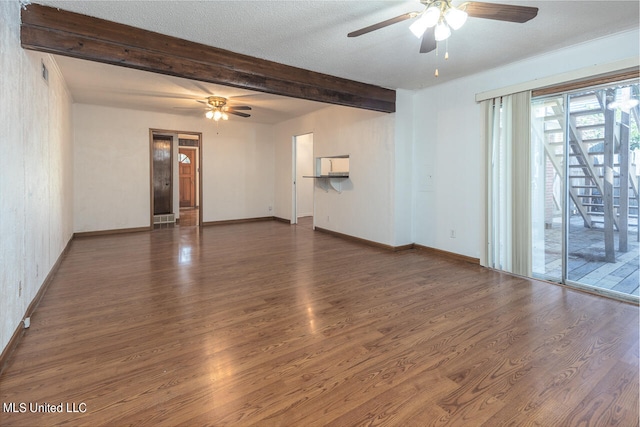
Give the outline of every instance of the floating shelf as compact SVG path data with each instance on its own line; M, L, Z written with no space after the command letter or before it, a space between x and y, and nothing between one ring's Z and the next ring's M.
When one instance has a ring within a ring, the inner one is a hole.
M328 192L330 187L336 191L336 192L341 193L342 183L344 180L349 178L349 174L332 174L330 175L308 176L303 176L303 178L312 178L317 180L321 187L326 192Z

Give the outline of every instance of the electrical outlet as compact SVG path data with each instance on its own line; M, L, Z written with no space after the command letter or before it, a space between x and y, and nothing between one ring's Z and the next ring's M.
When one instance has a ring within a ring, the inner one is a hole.
M328 224L330 221L330 217L331 216L327 215L327 219L326 220Z
M23 282L19 281L19 297L21 297L22 291L22 283Z
M453 230L450 230L450 238L456 238L456 234L455 230L451 229Z
M271 205L270 206L269 204L268 209L270 213L273 209L273 206Z

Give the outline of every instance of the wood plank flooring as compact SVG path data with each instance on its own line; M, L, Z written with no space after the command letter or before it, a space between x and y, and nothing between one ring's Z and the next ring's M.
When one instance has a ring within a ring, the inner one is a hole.
M0 378L0 425L273 426L638 426L639 372L639 307L544 283L513 277L463 262L412 251L394 253L348 241L303 227L271 221L211 227L179 227L151 232L75 239L34 316L30 327ZM31 411L62 408L63 413Z

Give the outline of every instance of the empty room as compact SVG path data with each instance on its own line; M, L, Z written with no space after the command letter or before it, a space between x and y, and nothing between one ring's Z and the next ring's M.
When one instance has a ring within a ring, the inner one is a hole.
M0 2L0 118L3 154L0 159L0 426L90 425L287 426L639 426L640 5L639 1L323 1L126 1L4 0Z

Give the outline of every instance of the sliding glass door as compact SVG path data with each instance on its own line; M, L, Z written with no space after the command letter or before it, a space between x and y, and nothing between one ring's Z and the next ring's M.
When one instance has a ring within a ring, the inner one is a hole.
M550 280L630 299L637 299L640 291L638 213L638 180L640 173L638 82L634 81L601 87L583 89L577 92L532 99L531 111L532 171L531 191L532 197L532 261L534 277Z

